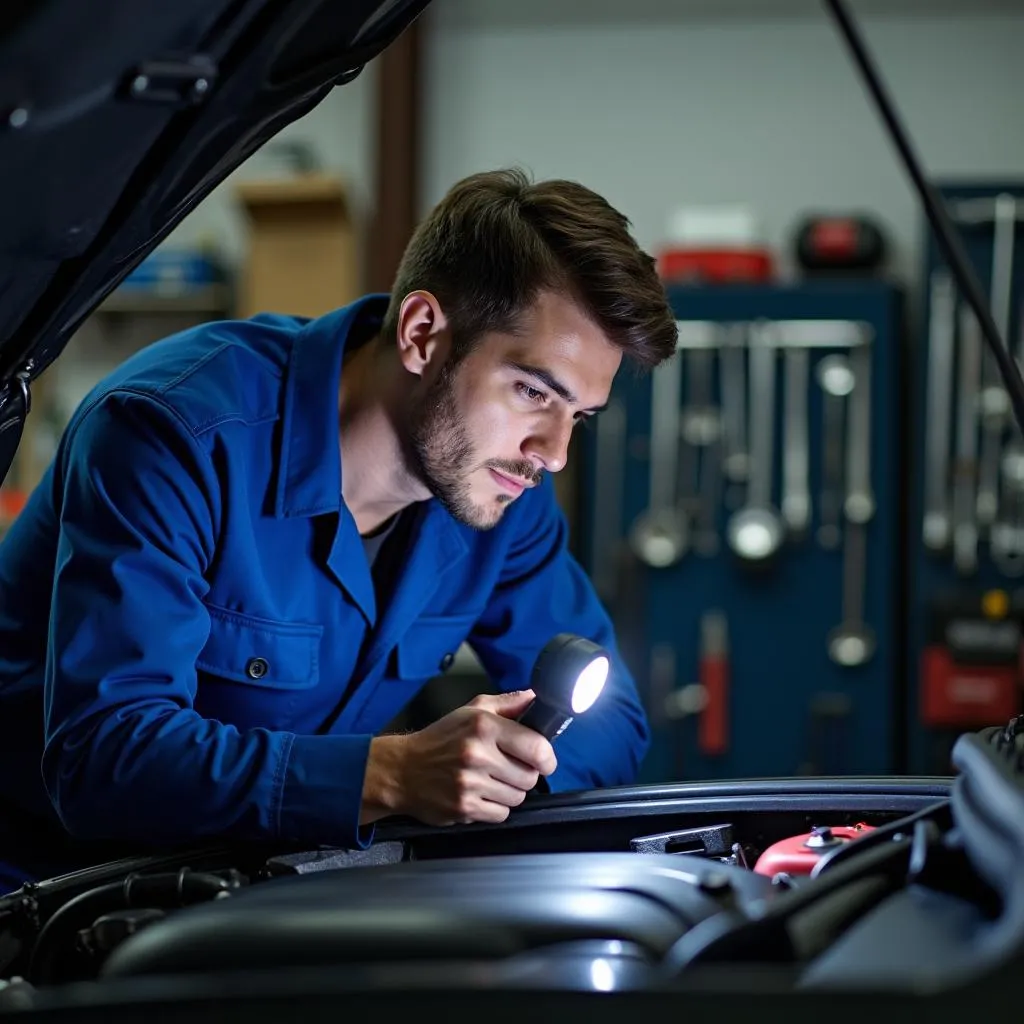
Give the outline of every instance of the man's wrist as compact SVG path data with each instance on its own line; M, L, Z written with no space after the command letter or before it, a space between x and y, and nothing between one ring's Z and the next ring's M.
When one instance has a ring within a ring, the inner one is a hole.
M368 824L387 816L402 813L405 805L402 765L408 737L403 735L389 735L372 738L370 745L364 781L360 814L360 824Z

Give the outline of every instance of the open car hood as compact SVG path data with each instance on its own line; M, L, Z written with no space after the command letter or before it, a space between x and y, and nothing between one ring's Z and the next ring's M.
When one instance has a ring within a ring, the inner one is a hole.
M0 228L0 481L7 476L29 406L29 383L49 365L88 315L216 185L286 125L308 113L336 86L351 80L425 9L428 0L98 0L8 0L0 6L0 195L4 196Z
M430 0L5 0L0 7L0 192L4 197L0 227L0 483L7 476L30 407L30 383L53 361L88 315L143 260L213 188L286 125L305 115L335 87L351 80L416 18ZM850 55L920 199L938 243L1004 379L1017 422L1024 430L1024 379L999 332L954 227L916 157L858 29L841 0L821 0L848 44Z

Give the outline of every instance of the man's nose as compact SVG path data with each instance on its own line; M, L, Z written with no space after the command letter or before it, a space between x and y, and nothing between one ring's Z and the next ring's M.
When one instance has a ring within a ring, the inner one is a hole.
M535 463L539 462L538 468L555 473L566 466L568 449L572 433L572 419L560 420L546 424L544 429L536 431L529 436L522 446L523 454Z

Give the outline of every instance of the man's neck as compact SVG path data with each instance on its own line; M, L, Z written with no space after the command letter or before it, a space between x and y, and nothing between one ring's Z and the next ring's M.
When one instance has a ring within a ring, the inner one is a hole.
M340 444L342 467L342 497L354 518L360 535L368 535L413 502L425 500L430 495L408 472L395 418L402 404L397 394L398 376L394 367L380 354L375 341L363 345L344 360L339 401Z

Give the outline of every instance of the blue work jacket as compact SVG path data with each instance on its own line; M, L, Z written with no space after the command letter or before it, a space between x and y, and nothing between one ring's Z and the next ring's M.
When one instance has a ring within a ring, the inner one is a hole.
M549 481L521 495L490 532L458 524L434 499L415 505L406 549L387 602L380 601L354 519L342 499L338 404L342 354L351 331L371 334L386 308L386 296L371 296L315 320L276 315L207 324L158 342L130 358L88 394L69 422L51 466L0 547L0 890L97 859L109 846L147 850L212 838L363 846L371 834L357 822L369 743L468 640L499 690L524 688L539 648L563 630L592 638L613 651L613 671L601 700L557 741L558 768L549 781L553 791L631 782L649 741L644 713L604 612L587 578L566 549L566 527Z

